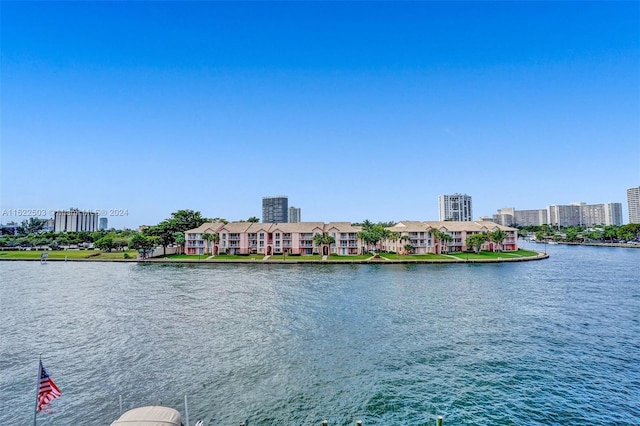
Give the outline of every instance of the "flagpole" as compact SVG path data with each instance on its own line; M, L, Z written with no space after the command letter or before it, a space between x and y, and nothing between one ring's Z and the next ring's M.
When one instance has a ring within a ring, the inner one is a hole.
M39 387L41 372L42 365L41 362L41 353L39 356L38 369L36 383L36 393L35 404L34 415L33 426L36 426L37 413L38 403Z

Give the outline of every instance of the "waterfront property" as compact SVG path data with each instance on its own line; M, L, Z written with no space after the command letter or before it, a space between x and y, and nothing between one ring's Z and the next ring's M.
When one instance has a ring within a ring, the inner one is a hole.
M481 250L494 251L498 250L511 251L517 250L517 230L491 222L445 221L405 221L385 229L389 232L385 237L371 246L363 241L360 235L363 227L347 222L253 223L247 222L217 223L206 223L197 228L185 232L185 253L189 255L248 254L274 255L278 254L301 255L357 255L370 250L392 252L403 254L438 254L467 251L467 237L474 234L491 232L499 229L504 232L505 238L500 244L489 240L482 245ZM333 238L333 243L319 243L314 239L314 235L325 235Z
M466 221L428 221L424 222L408 221L403 221L388 229L398 235L398 239L389 239L385 240L384 250L407 254L407 245L414 254L438 254L467 251L467 237L476 234L492 232L498 229L502 230L506 235L499 248L495 242L487 241L482 245L481 250L492 251L500 250L509 251L514 251L518 249L517 242L517 229L499 225L489 221L470 222ZM442 237L446 234L450 237Z

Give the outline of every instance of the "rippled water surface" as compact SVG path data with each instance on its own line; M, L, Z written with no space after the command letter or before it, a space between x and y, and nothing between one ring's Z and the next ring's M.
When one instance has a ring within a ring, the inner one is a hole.
M32 425L38 353L64 395L52 403L53 414L38 414L38 425L109 425L119 414L119 395L125 409L144 404L165 404L184 412L184 395L188 395L191 424L202 418L206 425L319 425L324 418L332 425L351 425L359 418L366 425L432 425L440 414L448 425L608 424L639 425L640 414L640 249L552 246L548 260L508 264L466 265L181 265L81 262L0 262L1 288L0 425Z

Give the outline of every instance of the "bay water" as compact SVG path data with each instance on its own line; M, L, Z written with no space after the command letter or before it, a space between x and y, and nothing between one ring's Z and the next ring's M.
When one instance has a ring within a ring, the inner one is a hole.
M497 424L502 425L640 425L640 250L636 249L548 245L549 260L495 264L306 265L224 264L166 264L0 261L0 425L33 425L38 355L63 394L51 403L52 413L37 414L38 425L108 425L120 415L120 397L124 409L153 404L172 406L185 414L184 398L187 394L191 425L199 418L207 425L319 425L353 425L358 418L365 425L434 425L438 416L443 416L445 425Z

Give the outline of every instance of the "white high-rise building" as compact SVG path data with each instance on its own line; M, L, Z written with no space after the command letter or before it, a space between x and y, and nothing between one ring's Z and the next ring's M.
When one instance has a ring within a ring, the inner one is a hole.
M439 211L439 221L472 221L473 214L472 213L472 201L471 196L464 194L459 194L458 193L451 195L441 195L438 197Z
M76 209L69 209L71 210L60 211L56 211L54 215L54 232L58 233L61 232L78 232L82 231L93 232L98 230L98 225L99 217L98 213Z
M583 202L566 205L552 205L548 207L549 220L549 224L553 226L586 226L588 227L596 225L622 225L622 207L621 203L609 203L589 205Z
M604 209L605 225L615 225L619 226L623 224L622 209L622 203L603 203Z
M632 187L627 189L627 196L629 219L629 223L640 223L640 186L636 187Z

